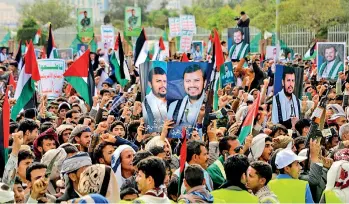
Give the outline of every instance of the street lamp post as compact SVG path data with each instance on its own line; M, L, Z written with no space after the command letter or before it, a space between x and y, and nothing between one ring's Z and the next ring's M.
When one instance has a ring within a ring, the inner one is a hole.
M281 49L280 44L280 34L279 17L279 8L280 0L276 0L276 46L277 50L276 55L276 61L278 61L279 60L280 50Z

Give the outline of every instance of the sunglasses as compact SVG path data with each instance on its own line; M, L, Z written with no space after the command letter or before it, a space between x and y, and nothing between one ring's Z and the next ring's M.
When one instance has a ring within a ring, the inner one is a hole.
M239 153L240 151L243 147L244 146L239 145L241 146L239 146L235 148L234 147L234 151L235 153Z

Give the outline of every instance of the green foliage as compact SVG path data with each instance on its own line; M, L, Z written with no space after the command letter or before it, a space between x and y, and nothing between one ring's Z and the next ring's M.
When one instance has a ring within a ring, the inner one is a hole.
M346 15L347 11L343 8L345 1L339 0L334 0L330 1L326 0L310 0L306 1L300 0L289 0L283 1L280 5L280 24L289 24L293 23L299 25L303 27L311 30L317 34L324 31L322 30L339 23L343 18Z
M227 5L217 10L216 15L212 15L207 19L208 26L207 28L211 30L214 28L215 28L219 31L223 31L225 29L230 27L234 27L236 24L236 23L233 19L239 14Z
M158 1L162 8L147 13L145 10L150 0L138 0L138 4L142 10L142 19L143 25L157 27L163 29L168 26L168 17L176 16L180 14L189 14L195 16L197 26L211 30L211 29L216 28L221 31L227 28L236 26L235 17L240 16L240 11L245 11L250 19L250 26L254 26L262 31L275 31L276 17L276 0L192 0L192 7L184 6L181 12L171 11L166 9L167 0ZM279 25L290 25L294 24L313 31L321 38L326 38L328 26L329 27L339 23L349 23L349 0L334 0L330 1L326 0L280 0L279 9ZM113 24L118 28L123 29L124 15L124 10L125 6L133 6L133 1L125 0L111 0L110 14Z
M263 31L269 30L268 31L274 30L276 17L275 18L276 8L276 1L274 0L246 0L242 2L241 6L242 7L237 10L238 14L242 11L245 11L246 13L250 18L250 26L253 26Z
M25 41L29 42L29 41L34 39L36 33L39 28L39 26L36 22L34 18L30 17L23 22L23 23L22 27L18 29L17 34L17 41L22 40L22 41L24 45ZM41 37L39 41L38 45L44 45L47 38L47 33L43 33L42 31Z
M37 0L32 3L26 3L21 6L21 16L22 22L31 17L35 19L39 24L43 25L51 22L54 29L56 29L72 25L75 21L71 16L73 9L69 4L64 3L64 1L50 0Z
M156 27L161 29L164 30L168 28L168 18L170 17L174 17L179 16L178 12L173 10L169 10L165 8L163 8L163 9L151 11L148 15L146 20L143 24L152 27Z

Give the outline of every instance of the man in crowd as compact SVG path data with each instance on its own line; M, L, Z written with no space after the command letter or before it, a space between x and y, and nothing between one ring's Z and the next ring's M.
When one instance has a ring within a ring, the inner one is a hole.
M258 203L258 200L256 196L250 194L245 187L246 183L246 172L249 166L248 160L245 156L241 155L235 155L228 158L224 164L224 168L226 173L227 181L220 189L212 192L213 197L215 202L220 203Z
M88 148L90 144L92 131L91 130L87 125L77 125L73 130L68 141L74 144L78 144L81 152L82 151L87 152Z
M170 200L168 199L166 194L160 186L163 184L165 177L166 172L165 170L165 166L164 162L160 159L155 157L150 157L139 162L137 166L138 172L136 180L137 182L138 188L140 191L141 196L134 201L137 203L170 203Z
M45 202L51 203L55 203L56 198L47 193L46 193L48 185L48 180L49 179L45 178L45 174L47 167L46 165L40 163L34 162L27 168L26 173L26 178L28 182L28 186L31 190L30 194L29 194L27 199L27 203L35 203L40 202L47 203Z
M226 178L226 173L223 166L224 165L224 161L229 157L240 153L240 151L242 148L242 146L240 146L240 142L238 141L237 137L233 136L223 137L219 142L219 149L220 155L218 159L212 164L208 167L207 171L210 176L212 179L214 185L214 189L217 189L225 182Z
M270 181L268 185L278 198L281 203L314 203L308 182L304 181L298 179L300 174L301 168L299 162L303 161L308 158L301 156L297 156L292 150L288 149L284 149L277 153L275 161L275 165L279 171L279 174L275 180ZM292 194L288 193L292 191Z
M213 203L213 197L210 193L206 188L205 185L204 174L202 169L200 166L193 164L195 165L188 165L186 169L184 174L185 176L184 181L183 181L186 188L186 194L180 196L178 200L180 200L178 202L184 201L186 203L203 203L201 202L209 203Z
M267 186L268 182L272 179L272 170L271 166L263 161L255 161L257 162L252 162L248 168L247 173L247 180L246 187L253 192L253 194L257 196L259 200L259 203L278 203L277 197L276 197L274 193L270 191L269 187Z
M209 175L206 170L207 169L208 161L208 152L203 142L192 140L194 141L189 141L187 144L187 150L186 167L189 163L189 165L196 164L200 166L203 170L205 179L205 183L208 190L211 191L213 190L213 183ZM180 174L179 169L178 169L173 173L179 178ZM183 194L185 190L184 185L183 183L181 190L181 194Z

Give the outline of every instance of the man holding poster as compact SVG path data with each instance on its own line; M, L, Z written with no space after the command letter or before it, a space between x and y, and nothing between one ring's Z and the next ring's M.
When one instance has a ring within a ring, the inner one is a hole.
M149 71L148 78L148 85L151 89L150 94L146 95L144 100L142 104L143 117L145 120L146 124L148 124L152 127L151 130L155 129L161 125L166 119L167 111L167 102L166 98L167 90L167 78L166 73L163 68L159 67L155 67Z
M173 120L178 125L185 124L189 126L195 126L198 115L201 107L204 100L204 96L205 74L201 67L196 64L194 64L187 67L184 72L183 77L183 82L184 88L186 95L183 99L174 101L170 104L167 116L169 120Z

